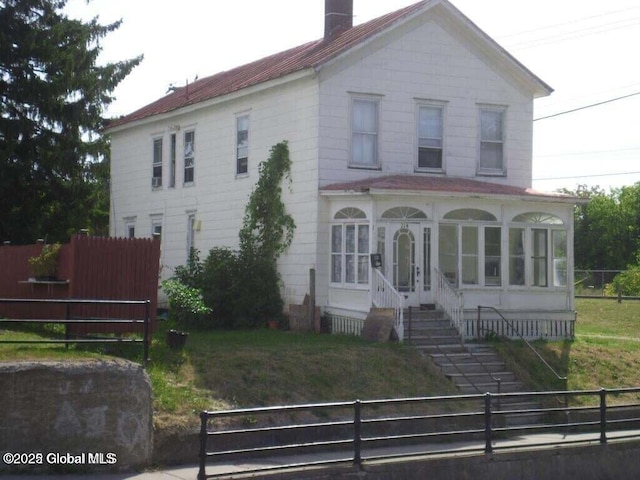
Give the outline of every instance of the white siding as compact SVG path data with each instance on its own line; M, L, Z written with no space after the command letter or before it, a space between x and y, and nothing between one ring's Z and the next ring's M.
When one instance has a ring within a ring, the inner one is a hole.
M316 264L318 182L317 177L317 81L306 79L183 115L114 133L112 139L112 186L111 235L124 236L124 218L136 216L136 236L151 235L151 215L163 214L163 278L171 276L174 268L186 261L187 215L192 211L196 216L195 246L204 258L212 246L238 247L238 232L242 223L246 203L258 176L259 163L268 159L270 147L283 140L288 140L293 165L291 191L285 186L284 195L288 210L294 217L297 226L294 244L280 260L281 272L286 281L287 302L300 302L308 289L309 269ZM249 173L236 179L235 135L235 117L242 112L250 114L249 149ZM195 131L195 183L183 187L183 134L192 127ZM164 135L163 188L156 190L151 189L152 140L159 135ZM177 134L176 188L168 188L169 162L169 140L171 132ZM170 132L169 125L180 125L180 131Z
M396 174L413 174L416 161L416 103L419 99L445 102L444 145L446 175L529 187L531 183L532 115L532 93L525 91L486 63L482 54L471 50L465 41L434 20L424 23L414 22L381 36L359 51L353 53L322 71L320 136L321 184L348 181L370 176ZM350 98L353 93L380 95L379 120L379 155L382 170L347 169L350 156ZM480 104L502 105L507 106L505 154L507 176L476 176L478 149L478 110Z

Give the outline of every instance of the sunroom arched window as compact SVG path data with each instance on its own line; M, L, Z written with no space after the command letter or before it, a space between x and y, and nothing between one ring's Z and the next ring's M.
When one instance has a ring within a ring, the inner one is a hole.
M384 219L414 220L422 220L427 219L427 215L422 211L416 208L410 207L395 207L387 210L382 214L381 218Z
M522 286L528 285L536 287L565 287L567 283L567 261L568 255L567 230L562 219L555 215L538 211L521 213L512 218L513 224L509 229L509 285Z
M553 225L563 225L564 223L561 218L560 218L555 215L542 212L528 212L517 215L513 218L513 222L520 223L548 224Z
M365 212L358 208L348 207L340 210L334 216L334 221L331 228L331 283L347 286L369 285L369 223Z
M334 215L334 219L338 220L345 219L366 219L366 213L360 209L353 207L348 207L340 210Z
M464 208L451 211L444 215L445 220L477 221L497 221L497 219L494 215L489 212L483 210L471 208Z
M444 215L443 221L439 226L439 262L441 271L451 282L457 285L476 285L493 287L502 285L501 242L501 227L496 224L497 220L496 216L484 210L472 208L464 208L450 211Z

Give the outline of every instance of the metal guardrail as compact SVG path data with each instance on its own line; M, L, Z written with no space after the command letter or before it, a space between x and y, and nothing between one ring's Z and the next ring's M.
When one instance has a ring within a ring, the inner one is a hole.
M220 462L243 457L255 458L305 454L313 451L334 452L328 457L296 463L262 462L254 469L242 470L243 474L265 473L271 470L315 466L352 465L360 469L366 461L402 458L406 456L460 454L460 445L446 442L475 439L463 448L465 453L488 453L522 447L517 441L504 441L536 433L561 433L552 439L547 435L533 436L525 447L551 447L595 441L605 445L613 435L617 439L640 438L640 430L629 430L640 426L638 395L640 388L600 389L602 390L482 394L326 403L201 412L201 418L198 480L217 477L225 474L206 474L207 463L215 460ZM505 399L542 399L549 396L580 397L594 397L593 406L538 408L512 410L502 406ZM240 424L257 423L257 417L282 415L286 418L313 413L319 419L337 416L340 420L246 428L233 428L232 419L238 419ZM610 395L619 400L626 395L631 395L635 402L610 406L607 402ZM215 421L224 422L228 429L215 429L210 426ZM519 418L541 418L516 425L512 423ZM381 415L380 409L391 408L395 413ZM578 438L570 436L573 431L587 434ZM381 445L398 447L394 450L375 448ZM409 452L400 449L409 445L418 446ZM572 416L585 417L582 421L569 421ZM407 413L400 410L405 407L412 409ZM214 441L219 448L209 448ZM247 446L249 440L256 443Z
M523 341L550 373L566 387L568 377L559 375L554 369L535 348L532 344L521 335L516 326L505 317L497 308L490 306L482 306L478 305L477 310L477 331L478 339L482 339L483 333L491 333L492 330L483 329L482 325L481 314L482 309L491 310L498 314L498 315L511 331L515 333L517 338ZM567 397L565 397L565 408L566 406Z
M0 303L19 304L33 304L66 305L66 314L64 319L14 319L0 318L0 323L54 324L65 324L65 339L24 340L8 340L0 339L0 344L65 344L68 348L68 344L80 344L141 343L143 347L143 366L146 367L149 360L150 340L150 312L151 304L150 300L101 300L79 299L14 299L0 298ZM99 324L143 324L143 338L124 338L120 337L106 338L71 338L68 332L68 326L72 324L80 324L85 325L90 323ZM100 317L80 317L71 315L71 309L72 305L113 305L144 306L145 310L144 318L140 319L106 318Z

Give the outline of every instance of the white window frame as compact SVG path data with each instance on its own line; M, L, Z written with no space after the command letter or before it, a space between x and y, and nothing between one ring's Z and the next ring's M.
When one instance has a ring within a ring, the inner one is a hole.
M176 184L176 173L177 151L177 137L176 133L171 133L169 141L170 144L169 149L169 183L168 188L175 188Z
M163 151L164 147L163 143L163 137L155 137L152 142L152 189L156 190L162 188L163 172Z
M244 114L236 115L236 156L235 154L236 162L236 176L239 177L248 176L249 168L248 162L249 158L249 142L250 120L249 114ZM246 137L244 141L245 143L241 145L241 132L246 132ZM246 130L241 130L240 124L242 121L246 121Z
M190 257L191 252L195 247L196 218L196 212L187 212L186 249L186 255L187 263Z
M351 143L351 149L349 163L349 168L370 169L380 169L379 141L380 137L379 133L380 129L380 97L372 96L359 95L351 97L350 128L351 133L350 137ZM355 117L358 104L366 104L373 105L375 116L373 129L361 129L355 125L356 121ZM370 162L364 162L361 160L356 161L357 148L355 147L358 136L373 139L373 157Z
M425 172L444 173L445 169L445 144L446 104L443 102L429 101L417 101L415 125L416 125L416 154L415 167L416 171ZM440 137L422 136L420 118L423 109L440 110ZM426 148L430 150L440 150L440 167L420 166L420 153L422 148ZM433 145L439 142L439 146Z
M183 185L189 185L195 182L195 129L185 130L183 137L183 152L184 156L183 179ZM192 140L189 147L189 142L187 142L187 136L192 135ZM189 175L191 178L187 179Z
M506 166L507 162L506 153L507 107L495 105L478 105L478 132L477 175L502 176L506 175L507 170ZM492 113L499 113L501 116L501 134L499 139L493 138L483 138L483 112ZM500 146L501 162L500 167L485 166L486 161L483 155L483 145L489 145Z
M509 244L508 249L508 284L510 288L533 288L542 290L551 289L566 289L568 281L568 255L569 247L568 243L569 231L567 227L559 223L546 223L543 216L552 217L556 216L543 214L540 223L525 223L513 222L509 224L508 231ZM512 236L510 232L515 229L522 230L524 234L524 252L512 256L510 240ZM524 269L524 283L515 284L511 283L512 275L512 258L520 258ZM534 258L534 237L536 231L545 231L544 251ZM541 285L539 279L535 278L536 271L535 263L544 260L545 285ZM557 235L561 235L564 239L564 256L556 254L554 242ZM557 266L564 263L564 269ZM537 212L526 212L535 214Z
M330 264L329 269L331 286L355 289L367 289L369 285L371 276L370 256L372 228L368 219L360 215L364 213L360 209L351 209L358 214L352 218L337 215L343 212L348 212L351 208L340 210L331 224L330 235ZM349 229L353 229L353 245L351 249L347 243L347 233ZM353 276L352 280L348 275L348 257L351 257ZM340 241L338 245L334 240L334 235L336 231L340 231ZM366 231L366 241L360 242L360 231ZM339 265L339 280L335 276L335 265ZM362 268L364 273L360 273Z

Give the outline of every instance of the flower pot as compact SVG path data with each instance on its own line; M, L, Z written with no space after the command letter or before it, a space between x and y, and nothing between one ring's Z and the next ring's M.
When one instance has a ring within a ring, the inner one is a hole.
M272 320L268 321L268 327L269 329L278 330L280 327L280 322L277 320Z
M188 336L188 332L185 332L173 330L168 330L166 336L167 345L172 349L182 349L186 343L187 338Z

